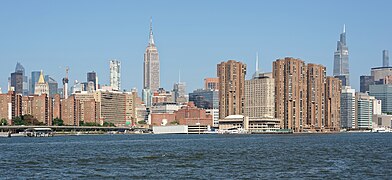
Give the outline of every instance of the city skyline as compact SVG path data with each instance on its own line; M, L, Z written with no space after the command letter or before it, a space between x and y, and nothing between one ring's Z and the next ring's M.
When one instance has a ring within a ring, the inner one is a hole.
M65 67L70 66L70 87L74 80L84 81L86 72L96 71L101 84L110 84L107 63L110 59L120 59L122 63L122 83L123 89L137 88L140 94L143 83L143 54L148 36L148 19L152 16L154 20L154 34L159 40L157 44L160 50L161 72L161 86L169 91L177 78L177 72L172 70L182 69L182 80L187 83L187 92L203 87L203 79L207 77L215 77L215 64L232 59L248 64L250 70L246 79L250 79L254 67L255 51L260 53L260 68L265 72L271 72L272 62L279 58L290 57L300 58L307 62L322 64L327 67L327 75L332 75L333 53L336 49L336 38L341 32L342 25L346 24L347 38L350 49L350 78L353 88L359 89L359 75L370 75L369 67L377 67L382 65L382 49L390 50L392 44L388 42L392 24L373 20L389 16L389 11L382 11L383 8L369 3L357 2L357 6L348 11L346 16L335 22L334 12L345 8L341 7L328 11L317 9L319 3L309 4L308 8L290 18L291 13L284 13L271 17L274 13L270 9L279 8L283 9L300 7L297 2L284 2L288 7L278 7L279 2L275 3L270 2L266 3L254 2L258 6L252 7L248 4L229 2L223 4L216 2L180 3L175 7L184 7L178 12L169 13L158 8L163 2L156 2L157 7L151 7L151 12L145 13L133 8L138 5L144 7L148 4L123 2L113 4L101 2L93 3L92 8L84 12L84 8L92 4L87 2L80 3L73 11L82 17L77 19L67 11L61 10L62 5L69 11L70 5L59 3L38 4L44 12L27 16L30 6L35 6L26 1L25 5L11 2L2 3L1 13L8 13L4 22L5 29L0 30L4 40L0 43L1 61L4 62L0 72L0 86L4 93L7 89L7 79L13 71L16 63L20 61L26 70L26 75L30 76L32 71L43 70L58 82L65 76ZM110 11L121 10L105 19L106 13L95 16L90 14L104 9L105 4ZM196 9L204 7L208 15L193 13ZM372 13L365 15L359 14L366 6ZM313 13L322 21L311 21L309 15ZM326 7L332 6L334 2L321 2ZM122 12L128 8L136 11L131 13ZM81 28L67 29L67 24ZM229 14L234 9L238 9L238 13ZM279 26L295 27L293 28L276 28ZM347 2L341 2L342 6L351 4ZM25 24L29 30L21 30ZM10 8L19 5L20 9ZM187 11L197 15L188 15ZM300 21L304 17L306 24ZM6 7L15 11L11 13ZM44 30L40 26L50 28ZM37 22L33 25L28 21ZM44 18L38 22L37 18ZM108 21L113 17L115 21ZM274 19L268 21L267 17ZM218 5L224 6L217 9ZM177 16L184 13L182 17Z

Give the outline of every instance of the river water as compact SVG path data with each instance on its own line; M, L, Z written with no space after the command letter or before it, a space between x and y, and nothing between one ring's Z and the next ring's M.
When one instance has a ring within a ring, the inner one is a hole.
M40 138L15 137L9 138L0 138L0 179L96 179L274 179L278 178L309 179L339 179L392 179L392 133L342 133L340 134L301 134L279 135L101 135L79 136L60 136Z

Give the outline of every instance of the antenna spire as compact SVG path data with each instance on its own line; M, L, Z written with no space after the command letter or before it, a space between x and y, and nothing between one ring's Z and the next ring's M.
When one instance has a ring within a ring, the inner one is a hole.
M150 28L149 41L149 45L154 45L153 35L152 24L152 17L150 17Z
M180 80L181 74L179 69L179 76L178 83L182 82Z
M346 31L346 27L344 23L343 32L344 34Z
M259 59L258 52L256 52L256 74L259 70Z

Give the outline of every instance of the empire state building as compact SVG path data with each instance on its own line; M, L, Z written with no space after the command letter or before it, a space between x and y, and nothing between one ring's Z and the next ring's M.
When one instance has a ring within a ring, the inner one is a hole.
M153 92L157 90L160 86L160 64L158 52L154 42L152 28L152 18L150 21L150 28L149 41L148 45L144 54L144 69L143 88L145 89L149 89Z

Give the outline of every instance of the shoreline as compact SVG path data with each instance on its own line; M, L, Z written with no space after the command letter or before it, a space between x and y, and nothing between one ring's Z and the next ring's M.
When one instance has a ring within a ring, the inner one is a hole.
M265 133L261 133L241 134L213 134L216 135L223 135L227 136L238 135L301 135L310 134L314 135L318 134L322 135L333 134L349 134L356 133L360 134L367 133L373 133L377 134L382 133L392 133L392 132L381 132L361 131L346 131L342 132L305 132L285 133L270 133L272 132ZM145 133L107 133L103 132L95 133L74 133L68 132L70 133L55 133L54 136L87 136L108 135L175 135L179 134L190 135L211 135L211 133L203 133L199 134L189 133L167 133L163 134ZM14 137L28 137L21 133L12 133L10 137L8 135L8 133L4 133L0 132L0 138ZM48 136L43 136L46 137Z

